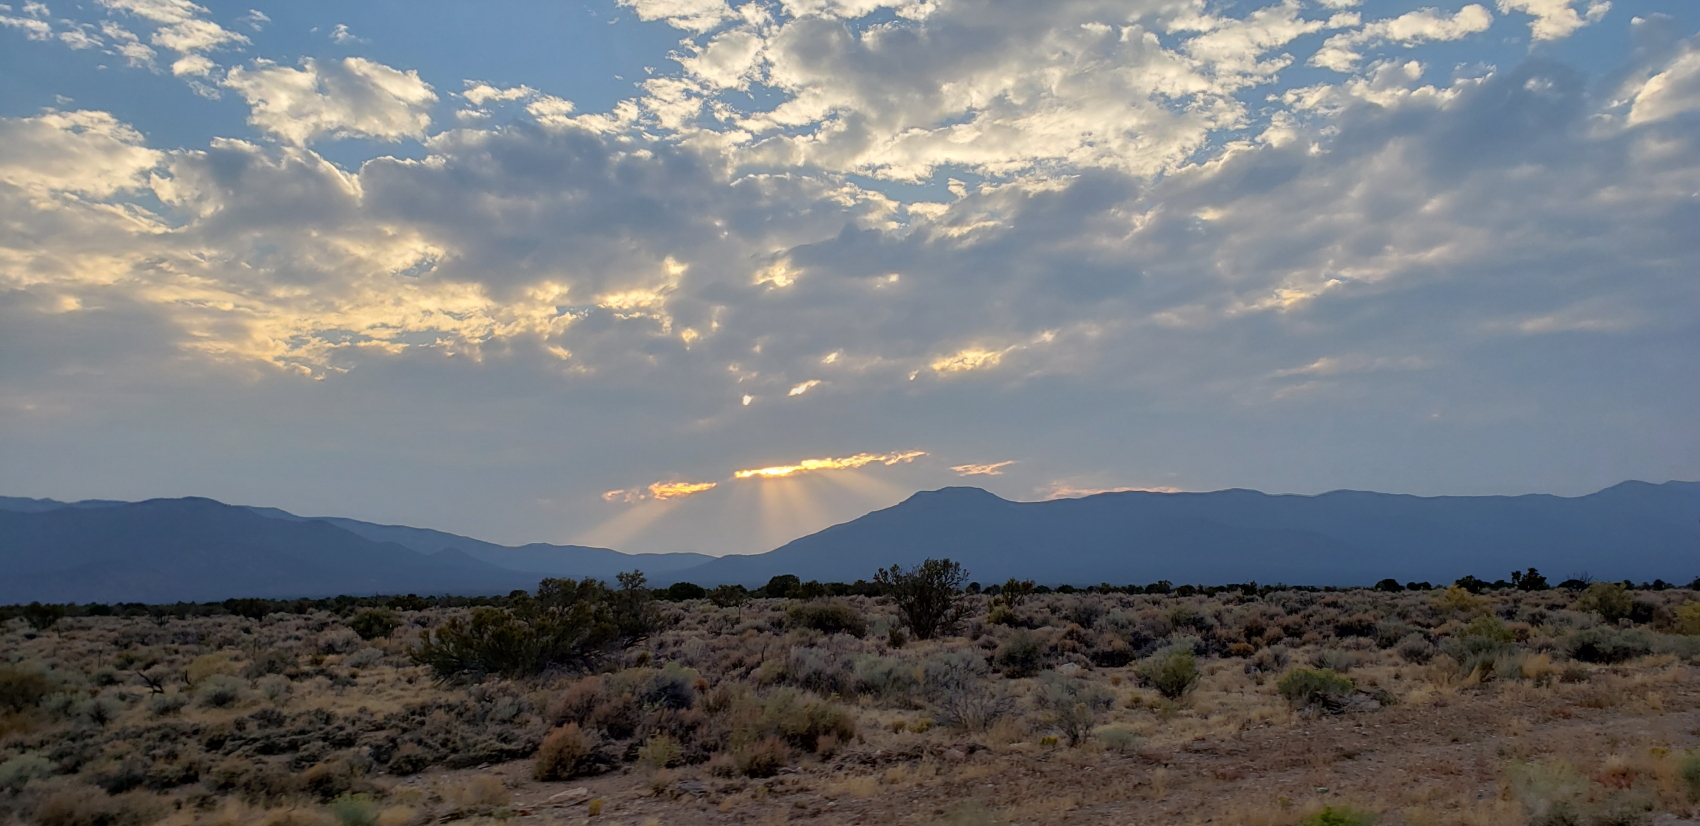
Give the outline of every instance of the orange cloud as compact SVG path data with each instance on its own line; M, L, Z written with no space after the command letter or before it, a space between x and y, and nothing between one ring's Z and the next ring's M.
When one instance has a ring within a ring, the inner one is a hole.
M961 476L990 475L1002 475L1003 468L1015 464L1015 460L987 464L964 464L950 468Z
M755 478L779 478L801 473L829 470L853 469L876 463L888 466L912 461L919 457L927 455L925 451L907 451L883 454L864 453L842 458L807 459L795 464L737 471L733 477L738 479Z
M681 498L707 491L718 486L717 482L658 482L643 488L620 489L608 491L602 494L602 500L610 502L634 503L649 500L667 500Z

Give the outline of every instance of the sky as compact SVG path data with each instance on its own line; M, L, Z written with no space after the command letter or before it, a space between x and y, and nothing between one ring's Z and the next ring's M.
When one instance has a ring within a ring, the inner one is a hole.
M927 489L965 483L1022 501L1124 489L1313 492L1350 488L1419 494L1586 493L1625 480L1700 479L1700 6L1681 0L759 0L196 2L185 0L9 0L0 6L0 494L67 499L185 496L449 530L499 542L576 542L639 552L756 553Z

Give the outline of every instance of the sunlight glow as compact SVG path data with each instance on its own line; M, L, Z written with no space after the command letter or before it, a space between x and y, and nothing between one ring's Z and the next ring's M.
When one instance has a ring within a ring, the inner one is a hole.
M798 396L821 384L821 380L815 379L811 379L795 386L790 389L787 396Z
M859 468L874 463L881 463L888 466L912 461L928 454L924 451L905 451L895 453L873 454L864 453L849 457L837 458L808 459L795 464L737 471L733 476L738 479L757 478L775 478L816 471Z

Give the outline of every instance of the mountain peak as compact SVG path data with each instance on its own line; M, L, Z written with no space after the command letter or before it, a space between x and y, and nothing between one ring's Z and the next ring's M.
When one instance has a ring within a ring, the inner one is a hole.
M930 491L919 491L905 500L905 504L913 502L925 502L930 504L947 503L990 502L1005 503L1009 501L981 488L970 486L948 486Z

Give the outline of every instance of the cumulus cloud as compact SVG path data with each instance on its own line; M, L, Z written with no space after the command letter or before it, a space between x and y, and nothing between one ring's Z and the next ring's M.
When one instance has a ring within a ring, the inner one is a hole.
M61 191L96 197L107 197L123 191L139 189L149 184L147 174L161 163L165 154L145 146L141 134L108 113L95 111L51 112L37 117L0 119L0 181L28 190L44 192Z
M707 31L737 16L724 0L620 0L620 5L632 9L640 20L649 21L661 20L677 28L695 32Z
M1502 13L1520 12L1533 17L1529 24L1532 39L1536 41L1547 41L1563 39L1582 27L1598 22L1610 11L1611 3L1607 0L1498 0L1498 7ZM1584 11L1578 12L1579 6Z
M1310 60L1312 64L1337 71L1348 72L1354 70L1362 59L1359 49L1367 45L1389 42L1407 46L1428 41L1449 41L1486 31L1492 24L1492 15L1481 5L1471 4L1450 15L1435 9L1421 9L1393 18L1370 22L1353 31L1330 37ZM1501 0L1502 11L1507 4Z
M433 90L414 70L402 71L363 58L351 57L336 61L303 60L299 69L261 59L254 62L251 68L232 67L222 84L238 92L250 105L250 124L289 143L306 144L324 137L366 137L392 141L407 138L423 138L430 123L429 110L438 98Z
M1685 49L1659 71L1646 80L1634 94L1628 120L1633 126L1667 119L1689 112L1700 111L1700 51L1691 47Z
M206 17L208 9L186 0L99 0L100 4L108 8L125 12L158 25L150 40L153 44L184 53L209 50L227 46L246 44L250 42L247 37L224 28Z

